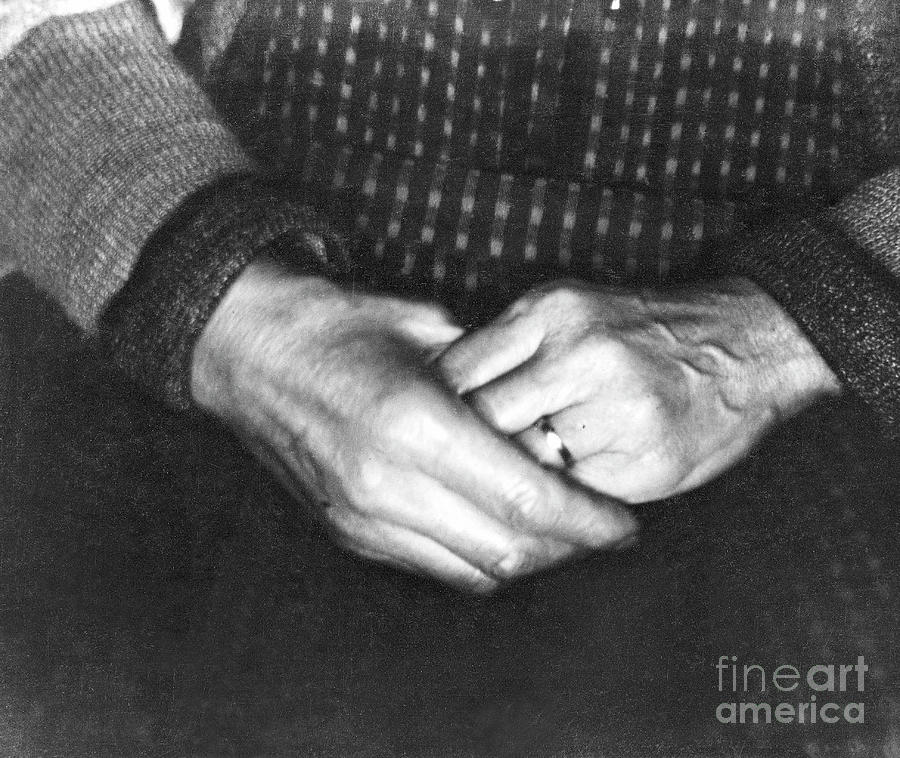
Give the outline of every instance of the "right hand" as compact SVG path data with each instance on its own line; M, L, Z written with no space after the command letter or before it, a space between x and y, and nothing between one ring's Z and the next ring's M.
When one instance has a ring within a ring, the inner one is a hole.
M300 500L313 503L338 542L359 555L432 576L467 590L489 592L506 580L547 567L587 549L618 546L636 533L636 522L627 510L615 501L587 492L534 462L528 455L490 428L442 383L430 365L432 356L463 333L438 306L349 292L323 280L290 275L270 263L253 263L229 289L197 343L193 361L192 388L197 404L227 422Z

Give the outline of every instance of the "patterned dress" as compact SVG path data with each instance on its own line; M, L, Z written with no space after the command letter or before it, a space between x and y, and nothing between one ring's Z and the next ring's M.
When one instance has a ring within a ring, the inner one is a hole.
M380 2L262 0L250 4L230 43L205 80L214 100L257 158L314 186L344 233L365 244L364 260L377 262L378 273L421 293L431 293L471 318L543 277L563 275L645 282L661 279L734 230L746 213L768 205L835 196L860 179L856 152L842 97L846 83L845 20L839 3L822 0L757 0L701 2L697 0L391 0Z

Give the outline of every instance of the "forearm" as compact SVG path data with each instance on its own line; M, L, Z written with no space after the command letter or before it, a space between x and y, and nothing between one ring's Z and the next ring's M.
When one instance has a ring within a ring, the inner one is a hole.
M61 304L72 319L89 332L101 327L101 344L125 373L163 401L181 408L190 407L190 367L194 344L227 289L253 259L264 253L277 256L294 267L333 275L339 268L340 244L304 203L254 174L251 162L199 88L173 58L153 16L137 1L115 4L94 13L47 16L64 8L49 2L27 18L45 22L27 32L0 64L0 213L7 243L14 248L26 273Z
M129 275L145 241L186 197L211 181L250 170L251 163L195 84L174 60L154 18L139 2L120 3L93 13L55 17L21 34L27 20L41 20L39 12L15 16L19 31L6 24L4 41L20 38L0 63L0 220L6 244L15 251L27 276L51 294L82 328L93 330L101 313ZM32 4L45 14L61 4Z
M866 403L878 415L890 435L900 435L900 253L900 171L895 169L866 182L834 207L806 216L784 216L773 223L761 224L736 242L716 263L720 273L748 277L769 293L799 327L837 376L844 388Z

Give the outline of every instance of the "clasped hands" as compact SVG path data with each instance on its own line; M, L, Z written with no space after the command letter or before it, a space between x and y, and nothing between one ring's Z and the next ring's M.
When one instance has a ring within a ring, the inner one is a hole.
M531 291L488 326L467 334L435 305L346 291L322 279L294 276L264 261L252 264L227 292L195 347L191 388L198 404L230 425L246 444L327 527L338 542L358 555L429 575L469 591L488 592L507 581L592 550L622 547L635 539L638 525L626 504L661 498L698 486L739 460L773 423L838 388L836 379L796 326L766 295L747 281L734 280L666 295L565 281ZM574 459L567 466L537 424L547 417Z

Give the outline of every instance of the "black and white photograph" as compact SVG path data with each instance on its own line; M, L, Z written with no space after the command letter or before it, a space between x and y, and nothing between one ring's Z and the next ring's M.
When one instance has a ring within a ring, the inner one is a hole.
M900 758L900 2L896 0L0 0L0 758Z

